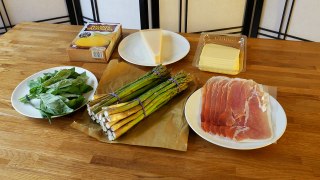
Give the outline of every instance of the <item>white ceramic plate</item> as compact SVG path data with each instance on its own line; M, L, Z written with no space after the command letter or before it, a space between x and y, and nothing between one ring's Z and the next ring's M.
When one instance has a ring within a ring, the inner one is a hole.
M270 95L271 110L272 122L276 122L274 132L274 137L270 140L266 141L252 142L237 142L227 138L205 132L201 127L201 116L202 96L201 89L196 90L189 98L186 103L185 108L185 113L186 119L190 127L200 136L206 140L214 144L224 147L234 149L238 149L245 150L261 148L269 145L276 142L283 134L285 131L287 123L286 115L283 109L279 103Z
M28 82L44 75L44 73L53 72L56 70L67 69L74 67L75 66L63 66L59 67L56 67L40 71L30 76L21 82L14 90L11 97L11 101L12 105L17 112L28 117L37 118L43 118L39 110L35 109L34 107L29 104L25 104L19 101L19 99L29 93L29 89ZM87 84L93 87L93 90L85 94L84 95L84 96L87 101L93 99L94 94L96 89L98 85L98 82L94 74L87 70L79 67L75 67L75 71L79 73L87 72L86 73L86 75L90 78L87 80ZM31 101L35 104L39 104L39 100L33 100ZM73 112L79 109L83 106L85 105L85 102L82 106L77 109L76 108ZM54 116L51 118L60 117L58 116Z
M125 60L133 64L144 66L154 66L158 65L152 59L149 54L141 36L139 31L130 35L123 39L119 45L118 50L121 57ZM190 45L186 38L176 33L169 31L163 30L162 59L163 65L167 65L176 62L180 60L187 55L190 49Z

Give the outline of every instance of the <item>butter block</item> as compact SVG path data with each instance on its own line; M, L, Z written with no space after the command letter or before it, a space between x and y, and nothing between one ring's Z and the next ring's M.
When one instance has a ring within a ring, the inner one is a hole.
M202 70L207 71L234 75L239 73L240 69L240 59L239 61L240 50L235 48L230 47L216 44L205 44L203 48L200 56L199 65L199 69Z
M161 56L162 44L162 30L160 29L151 29L147 30L141 30L140 33L143 40L145 44L147 50L152 60L157 64L161 64L162 62Z

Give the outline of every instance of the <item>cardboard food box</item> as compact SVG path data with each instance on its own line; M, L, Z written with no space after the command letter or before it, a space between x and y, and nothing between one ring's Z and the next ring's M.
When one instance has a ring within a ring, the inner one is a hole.
M112 54L113 51L120 39L122 30L121 24L115 23L87 23L72 42L70 46L67 49L70 61L98 62L107 62Z

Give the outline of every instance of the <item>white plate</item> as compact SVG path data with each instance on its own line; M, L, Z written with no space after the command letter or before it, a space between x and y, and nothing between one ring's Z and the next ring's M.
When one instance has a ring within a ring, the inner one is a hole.
M75 72L80 73L86 72L86 75L90 78L87 80L87 84L93 87L93 90L85 94L84 93L85 100L89 100L93 99L94 94L98 84L98 82L94 74L87 70L79 67L71 66L62 66L60 67L56 67L40 71L30 76L21 82L14 90L11 97L11 101L12 105L17 112L28 117L37 118L43 118L39 110L35 109L34 107L29 104L25 104L19 101L19 99L29 93L29 89L28 82L32 80L42 76L46 73L50 72L51 73L55 71L55 70L68 69L75 67ZM85 102L82 106L77 109L76 108L73 112L79 109L85 105ZM37 100L32 100L33 102L37 104ZM59 117L61 116L54 116L51 118Z
M140 34L140 32L137 32L130 35L123 39L119 45L118 50L121 57L125 60L133 64L144 66L154 66L158 65L152 59L149 54ZM167 30L163 30L162 59L163 65L167 65L176 62L180 60L187 55L190 49L190 45L186 38L176 33Z
M191 95L187 101L185 107L185 113L186 119L191 128L200 136L206 140L217 145L228 148L245 150L261 148L269 145L276 142L283 134L285 131L287 123L286 115L283 109L279 103L270 95L271 110L271 114L273 122L276 122L274 132L274 137L270 140L266 141L252 142L237 142L227 138L205 132L201 127L201 116L202 98L202 94L201 89L199 89Z

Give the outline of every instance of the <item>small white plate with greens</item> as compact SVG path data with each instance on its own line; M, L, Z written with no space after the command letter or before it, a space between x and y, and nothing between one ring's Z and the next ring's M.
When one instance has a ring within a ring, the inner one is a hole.
M62 116L73 112L84 106L89 100L93 99L94 94L98 84L98 82L94 74L87 70L79 67L67 66L61 66L48 69L41 71L30 76L21 82L14 90L11 97L12 105L17 112L28 117L37 118L45 118L49 119Z

